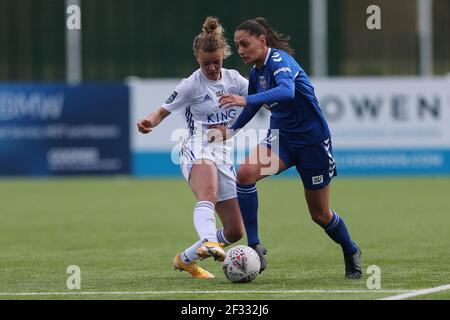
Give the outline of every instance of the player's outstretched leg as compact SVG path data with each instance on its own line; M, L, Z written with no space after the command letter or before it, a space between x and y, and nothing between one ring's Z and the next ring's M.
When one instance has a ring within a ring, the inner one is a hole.
M362 275L361 258L361 251L354 241L351 240L349 233L343 219L339 216L333 211L331 211L333 216L329 224L324 227L325 232L329 235L329 237L337 243L341 245L343 251L345 266L345 277L352 280L355 279L360 279Z
M207 279L214 278L214 275L202 268L197 264L197 260L201 259L197 253L198 249L202 247L204 241L199 240L190 247L180 253L174 258L173 263L175 269L182 271L186 271L194 277ZM221 246L227 246L231 244L225 237L223 228L221 228L216 230L216 234Z
M361 251L359 248L351 238L343 219L329 208L329 201L330 185L328 185L323 188L318 190L310 190L304 189L309 211L313 220L322 227L329 237L335 242L341 246L344 257L345 267L345 277L348 279L360 279L362 274L361 261Z
M202 268L194 261L186 261L185 258L186 260L184 253L179 253L174 257L173 261L173 265L175 269L181 271L185 271L191 274L194 278L209 279L216 278L213 274Z

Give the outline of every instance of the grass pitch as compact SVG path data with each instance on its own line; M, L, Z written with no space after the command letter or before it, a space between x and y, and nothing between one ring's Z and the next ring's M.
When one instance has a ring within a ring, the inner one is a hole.
M116 178L78 179L8 179L0 180L0 268L0 299L315 299L375 299L398 294L395 290L406 291L440 286L450 283L450 179L427 178L335 179L332 184L332 208L338 212L345 221L353 238L362 247L364 273L369 265L378 265L381 270L381 291L368 290L365 282L370 275L365 273L361 281L345 281L343 275L344 269L341 249L309 217L303 194L303 188L299 180L270 178L258 183L260 236L268 249L268 269L249 284L233 284L226 279L219 263L207 259L201 265L216 275L216 279L206 281L192 278L187 274L174 271L171 262L174 255L197 240L192 221L192 212L195 200L184 180L161 180ZM69 290L66 285L69 275L66 270L69 265L78 265L81 270L81 290ZM413 298L418 299L450 299L450 290ZM239 244L247 243L244 238Z

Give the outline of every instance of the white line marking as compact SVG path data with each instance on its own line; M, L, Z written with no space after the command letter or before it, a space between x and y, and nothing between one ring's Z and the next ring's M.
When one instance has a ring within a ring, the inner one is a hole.
M448 285L443 285L438 287L416 290L408 293L392 296L386 297L379 300L400 300L405 299L416 296L429 294L450 289L450 284L446 284Z
M65 292L37 292L17 293L13 292L9 293L0 293L0 296L34 296L57 295L160 295L183 294L215 294L219 293L227 294L248 293L263 294L308 293L395 293L416 292L411 290L218 290L214 291L159 291L123 292L89 292L83 291L79 292L75 291Z

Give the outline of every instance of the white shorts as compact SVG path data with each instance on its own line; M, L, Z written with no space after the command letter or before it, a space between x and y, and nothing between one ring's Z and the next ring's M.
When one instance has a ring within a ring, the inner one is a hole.
M217 164L213 156L207 152L191 153L188 149L187 152L181 154L180 161L180 167L183 175L187 182L189 179L190 173L195 161L203 159L207 159L215 163L217 168L218 182L218 195L217 202L228 200L237 197L236 184L236 172L233 163L221 163Z

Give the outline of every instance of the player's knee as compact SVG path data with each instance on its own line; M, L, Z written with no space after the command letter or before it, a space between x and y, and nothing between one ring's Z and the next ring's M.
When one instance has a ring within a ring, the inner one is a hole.
M242 239L243 235L244 235L244 231L242 227L235 227L228 230L224 230L225 236L229 242L234 243Z
M237 174L237 182L240 184L249 184L256 183L257 178L257 174L255 174L254 169L249 165L245 165L245 164L240 166L238 171Z
M218 197L217 191L213 188L209 188L203 191L198 194L198 201L208 201L215 204L217 201L217 195Z

